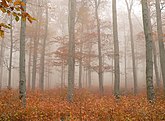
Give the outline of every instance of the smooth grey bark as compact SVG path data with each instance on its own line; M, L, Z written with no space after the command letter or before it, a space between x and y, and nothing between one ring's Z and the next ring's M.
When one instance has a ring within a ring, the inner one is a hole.
M155 42L156 41L152 40L153 51L154 59L154 67L156 79L156 84L159 89L160 87L160 80L158 67L157 62L157 58L156 47Z
M153 51L152 46L152 38L151 23L149 12L147 0L143 0L141 1L142 5L142 9L143 21L144 30L146 45L146 81L147 95L147 99L150 101L154 101L155 97L154 87L153 84L153 67L152 52Z
M98 52L99 66L98 77L99 75L99 88L100 94L103 94L104 90L103 83L103 72L102 65L103 67L102 56L101 41L101 37L100 33L101 35L100 30L100 22L98 14L98 10L100 2L100 0L95 0L95 13L97 24L97 32L98 36L97 34L98 44Z
M79 89L83 88L82 87L82 57L81 55L79 62ZM80 48L80 52L82 52L82 45Z
M130 6L127 0L125 0L127 6L128 16L129 23L130 35L131 46L132 60L133 73L134 83L134 93L136 96L137 92L137 74L136 69L135 54L134 44L133 29L132 19L131 16L132 12L133 0L131 0Z
M163 80L163 84L164 96L165 94L165 51L163 39L162 23L161 16L160 4L160 0L156 0L156 12L157 26L157 30L158 36L159 46L160 60L162 75Z
M82 60L83 47L83 42L82 41L84 28L83 30L83 22L82 24L81 33L80 46L80 54L79 67L79 89L83 88L82 87L82 62L83 58Z
M113 31L114 47L114 67L115 73L114 71L115 75L114 90L114 94L116 98L119 98L120 90L120 67L119 63L120 65L119 58L119 46L118 35L117 20L117 15L116 4L116 0L112 0L112 6L113 22Z
M35 86L36 86L36 66L37 66L37 57L38 57L38 50L37 49L38 49L39 39L38 37L35 37L35 39L34 39L34 46L33 46L33 66L32 66L32 90L35 90ZM38 24L36 28L38 28ZM36 32L37 33L37 32ZM37 35L37 34L36 34Z
M69 46L68 61L68 87L67 98L69 102L72 102L73 101L74 89L74 79L75 63L75 22L76 6L76 0L69 0L68 7L69 12L68 21L69 37Z
M29 49L29 53L28 66L28 87L27 85L28 89L30 89L31 75L31 67L32 53L32 38L30 41Z
M23 20L23 18L21 18L21 22L20 37L20 50L19 65L19 74L20 78L19 83L19 96L22 103L22 105L25 109L26 105L26 80L25 65L25 39L26 25L26 21ZM26 5L26 0L22 0L22 3L23 1ZM23 7L26 12L26 6L23 6Z
M12 68L12 64L13 50L13 29L11 26L10 33L10 39L11 43L10 48L10 55L9 62L9 66L8 71L9 69L8 83L8 89L11 89L11 78L12 74L11 76ZM12 19L12 14L10 20L10 25L13 26Z
M86 74L85 72L86 77L85 81L86 79L86 88L88 88L88 68L86 68Z
M91 86L91 56L89 56L88 63L88 87L90 90ZM88 46L89 50L89 55L91 55L92 48L92 44L93 43L89 42L89 48Z
M47 4L48 4L46 0L46 13L45 12L46 16L45 29L45 34L42 45L41 56L41 61L40 66L41 66L40 70L41 68L40 79L40 88L43 92L44 88L44 81L45 67L45 53L46 43L48 31L48 5Z
M157 53L156 46L156 42L152 36L152 45L153 49L154 63L154 68L156 79L156 84L159 89L160 87L160 81L159 72L157 60ZM150 7L148 8L149 12L149 16L150 14L149 18L150 17L149 19L151 19L151 17L150 6L147 7ZM151 32L153 32L152 27L151 25Z
M0 53L0 91L2 89L2 85L3 77L3 66L4 52L4 39L1 40Z
M128 88L127 75L127 39L125 34L125 30L124 29L124 34L125 42L125 46L124 59L125 60L124 64L125 62L124 71L125 75L124 73L125 77L125 90L127 94Z

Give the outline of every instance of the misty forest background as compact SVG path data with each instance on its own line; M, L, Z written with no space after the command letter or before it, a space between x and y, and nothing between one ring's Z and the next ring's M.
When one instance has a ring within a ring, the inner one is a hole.
M165 0L21 0L0 0L1 17L0 32L1 39L0 47L0 120L68 120L83 121L88 120L92 121L101 120L105 121L124 120L165 120L165 103L164 99L165 91L165 59L164 34ZM15 109L14 113L11 109Z

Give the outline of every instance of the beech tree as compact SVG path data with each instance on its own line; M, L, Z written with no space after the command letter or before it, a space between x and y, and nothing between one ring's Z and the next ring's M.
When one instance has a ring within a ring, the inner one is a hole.
M161 13L160 4L160 0L156 0L156 13L157 27L158 38L159 44L160 59L160 61L162 74L163 80L163 84L164 94L165 96L165 51L163 37L162 24Z
M9 66L9 70L8 83L8 89L11 89L11 77L12 67L12 63L13 49L13 29L11 26L10 32L11 35L10 36L11 41L10 50L10 55ZM12 22L13 24L12 20L13 22L12 17L12 16L11 14L10 23L12 27L13 26Z
M120 86L120 73L119 58L119 48L118 35L117 20L116 0L112 0L112 6L113 22L113 31L114 47L114 67L115 75L114 90L114 94L116 98L119 98L120 90L119 92Z
M43 92L44 88L44 81L45 67L45 53L46 43L48 31L48 4L46 0L46 8L45 12L46 16L45 29L45 33L44 38L42 44L41 56L40 69L41 69L40 76L40 80L39 78L40 82L40 88Z
M141 1L142 7L143 22L144 30L146 45L146 84L147 94L147 98L149 101L153 101L155 98L155 96L153 84L153 67L152 52L152 38L151 23L150 17L149 13L147 0L143 0Z
M127 8L128 14L129 26L130 30L130 34L131 46L132 60L133 73L134 83L134 94L137 94L137 76L136 67L135 56L134 43L133 30L132 17L131 19L132 15L132 11L133 3L135 1L131 0L130 3L126 0L125 0Z
M20 71L19 69L20 74L19 89L20 99L22 102L23 107L26 107L26 80L25 65L25 38L26 24L26 20L22 20L24 19L22 16L21 20L21 24L20 37L20 52L19 65ZM26 11L26 5L22 8L24 8L24 11ZM25 4L26 4L26 0L22 0Z
M68 26L69 30L69 46L68 61L68 95L67 93L68 97L68 101L71 102L73 101L74 85L74 79L75 63L75 20L76 4L76 0L69 0L68 8L69 10Z
M100 6L100 0L95 0L95 13L97 24L97 29L98 39L97 37L98 41L98 52L99 66L99 70L98 74L99 78L99 89L101 94L103 94L104 89L103 88L103 75L102 62L102 58L101 43L100 28L100 22L98 14L99 4Z
M36 86L37 69L37 64L38 52L40 51L38 51L41 33L41 21L43 12L43 8L38 6L36 8L37 19L38 21L35 26L35 35L33 45L33 58L32 63L33 61L32 66L32 90L35 90ZM44 1L38 0L36 2L36 3L41 6L43 2Z

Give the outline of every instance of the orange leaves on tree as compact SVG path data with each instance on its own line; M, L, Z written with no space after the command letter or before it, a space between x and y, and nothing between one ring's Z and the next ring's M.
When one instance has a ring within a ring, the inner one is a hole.
M21 5L21 6L25 6L25 3L20 0L16 0L14 3L14 6Z
M31 21L37 20L31 16L26 12L25 12L23 7L27 5L26 4L20 0L14 0L16 1L10 0L2 0L0 3L0 9L2 12L3 13L8 13L6 14L10 16L10 15L14 16L16 21L19 21L21 16L22 18L22 20L26 21L26 19L31 23L33 22ZM4 35L4 29L3 31L1 27L0 30L0 37L3 37Z

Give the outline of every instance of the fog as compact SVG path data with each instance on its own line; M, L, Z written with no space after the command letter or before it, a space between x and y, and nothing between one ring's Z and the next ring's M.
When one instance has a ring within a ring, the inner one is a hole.
M62 85L67 87L68 79L67 53L68 49L68 42L69 38L68 33L68 0L48 0L48 31L47 35L45 51L44 70L44 89L51 89L57 87L61 87L61 82ZM74 84L77 89L79 86L80 64L80 60L82 61L82 65L81 79L83 88L87 88L89 83L89 75L88 71L91 70L91 86L98 87L99 83L98 76L98 72L97 68L99 63L98 57L97 34L94 1L83 1L78 0L76 9L75 32L76 44L75 77ZM31 23L27 21L26 34L26 81L29 88L31 88L32 84L32 78L34 66L36 70L35 88L39 88L41 65L42 46L44 37L46 20L46 13L45 15L46 8L44 0L39 1L31 0L27 0L27 12L33 17L37 19ZM111 0L103 0L100 4L98 10L100 25L102 48L102 55L104 72L103 73L103 82L105 87L109 87L113 88L114 80L114 63L113 58L114 53L113 49L114 47L113 43L112 10L112 5ZM124 0L117 0L117 10L118 28L118 32L120 56L120 84L121 88L125 88L125 79L128 83L129 90L133 89L133 83L134 81L133 76L132 57L131 50L130 31L129 27L128 14L126 4ZM140 1L134 0L132 8L132 12L131 16L133 27L133 36L135 55L135 62L137 73L137 81L139 89L144 88L145 84L145 42L143 32L143 27L141 5ZM13 48L13 52L11 72L11 88L18 88L19 82L19 43L20 21L16 22L13 16L13 23L12 28L13 34L12 38L14 43ZM9 70L10 48L11 41L10 34L10 30L5 29L5 36L3 40L4 44L3 46L2 59L3 63L2 86L4 88L8 87ZM1 21L6 21L4 22L10 23L10 16L5 15L1 13ZM155 22L154 8L151 12L153 16L151 17L153 25ZM81 24L84 24L85 28L82 35ZM36 55L36 65L33 65L33 59ZM90 56L90 67L88 67L88 60ZM37 49L37 54L34 55L34 49ZM37 46L33 43L38 40ZM156 83L155 76L154 77L154 84ZM81 52L80 51L81 46L83 46ZM84 3L85 7L82 7ZM126 58L125 55L125 50L126 52ZM91 42L93 44L88 44ZM91 52L89 55L89 50ZM155 29L155 26L152 28Z

